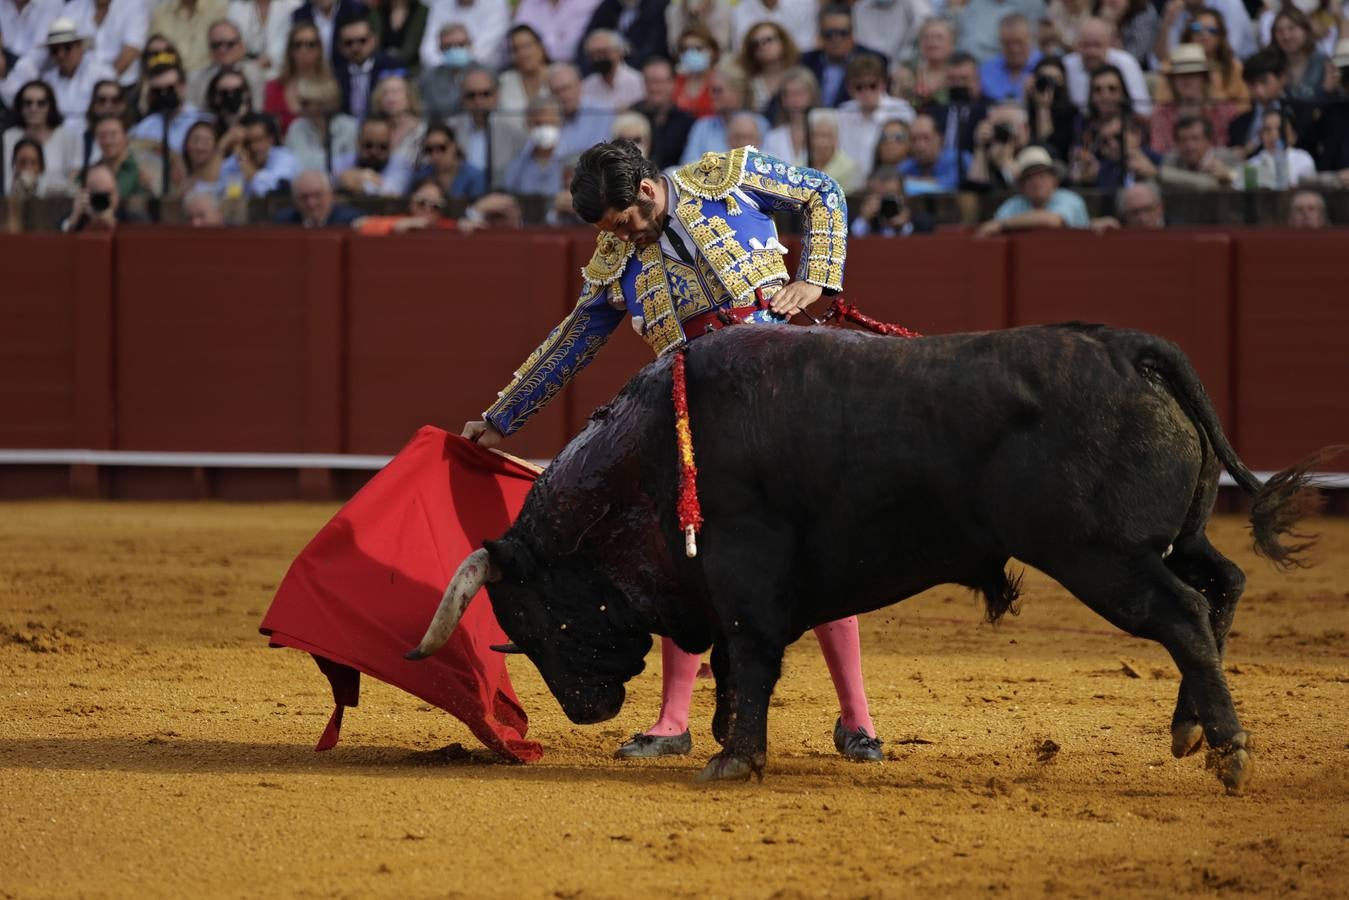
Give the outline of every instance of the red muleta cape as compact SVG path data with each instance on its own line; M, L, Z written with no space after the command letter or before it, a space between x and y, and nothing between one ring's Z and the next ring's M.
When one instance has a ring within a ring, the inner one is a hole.
M438 428L422 427L408 445L333 517L294 560L259 627L272 646L285 646L311 653L332 686L336 707L315 750L327 750L338 742L344 707L358 704L361 671L402 689L458 717L488 748L522 763L541 758L540 744L525 739L528 719L510 685L504 656L489 647L507 640L483 591L471 603L447 645L433 657L417 663L404 660L402 654L419 642L458 564L485 541L502 535L518 513L537 473Z

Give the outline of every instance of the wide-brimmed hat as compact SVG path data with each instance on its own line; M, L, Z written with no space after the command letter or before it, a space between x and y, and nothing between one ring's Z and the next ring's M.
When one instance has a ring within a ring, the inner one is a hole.
M1210 66L1203 48L1197 44L1189 43L1182 43L1172 49L1169 63L1166 69L1168 75L1204 74L1209 71Z
M47 38L43 46L48 47L72 43L83 43L86 39L79 31L77 24L73 19L63 16L53 20L48 27Z
M1349 67L1349 37L1338 41L1336 45L1332 59L1333 64L1336 68Z
M1060 177L1063 175L1061 164L1055 161L1048 151L1041 146L1031 145L1019 152L1015 160L1016 181L1019 183L1029 176L1044 171L1048 171Z

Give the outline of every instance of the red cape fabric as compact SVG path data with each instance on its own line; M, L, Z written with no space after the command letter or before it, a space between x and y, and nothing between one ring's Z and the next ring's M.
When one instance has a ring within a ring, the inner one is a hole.
M360 671L392 684L458 717L490 749L524 763L541 758L541 745L525 739L528 719L510 685L504 656L489 647L508 640L495 619L485 590L473 600L447 645L433 657L416 663L404 660L402 654L419 642L457 565L486 539L498 538L515 518L536 475L530 470L440 429L424 426L409 444L330 520L294 560L259 628L273 646L288 646L311 653L332 684L336 709L316 749L325 750L337 743L344 707L357 705Z

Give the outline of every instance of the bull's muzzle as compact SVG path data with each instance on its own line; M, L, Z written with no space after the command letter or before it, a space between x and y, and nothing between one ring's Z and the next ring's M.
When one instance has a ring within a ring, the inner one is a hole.
M439 606L418 647L405 654L405 660L420 660L434 654L446 643L461 619L470 600L488 583L500 579L500 572L492 562L486 549L480 549L473 552L462 562L444 593Z

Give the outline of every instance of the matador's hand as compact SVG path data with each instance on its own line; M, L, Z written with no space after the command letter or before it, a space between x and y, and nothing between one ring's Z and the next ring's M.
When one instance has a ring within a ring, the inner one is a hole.
M479 420L467 422L464 427L461 436L485 448L493 448L504 440L504 436L492 424Z
M821 297L824 288L817 285L801 281L796 281L788 284L773 297L770 303L770 308L773 312L790 317L796 313L805 309Z

